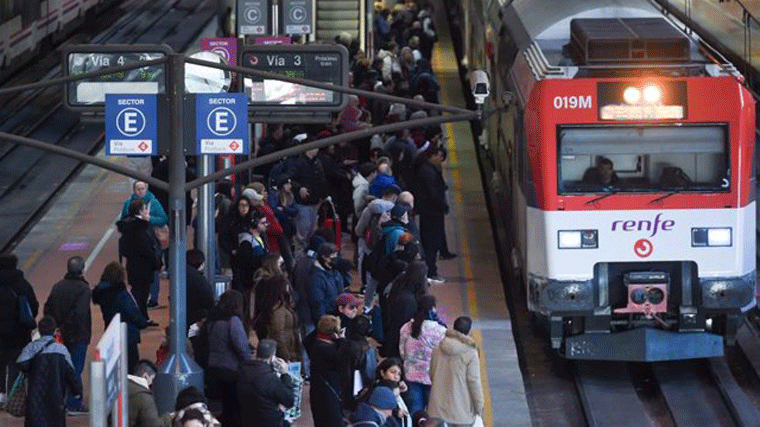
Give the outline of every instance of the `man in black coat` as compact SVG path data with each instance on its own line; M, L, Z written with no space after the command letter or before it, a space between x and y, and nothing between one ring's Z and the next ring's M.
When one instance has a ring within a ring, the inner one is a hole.
M25 345L31 341L31 330L21 326L19 322L18 309L18 295L25 295L29 303L33 317L37 317L39 305L33 289L25 278L22 271L17 268L18 260L16 256L11 254L1 254L0 259L0 372L5 373L8 366L8 376L7 381L9 385L13 384L18 374L18 368L14 362ZM0 381L0 393L6 393L5 381Z
M446 199L445 193L448 188L444 181L440 165L446 160L446 151L444 147L434 145L431 149L421 154L416 163L416 171L417 185L415 195L417 209L420 219L420 238L428 268L428 277L432 280L441 283L444 281L438 275L436 261L439 255L439 251L443 249L444 216L448 213L449 209Z
M150 221L150 207L142 201L136 200L129 205L127 217L117 222L117 227L122 235L119 244L120 248L127 259L126 268L128 281L132 288L132 293L144 317L148 319L147 302L150 290L150 286L154 279L154 273L160 269L160 261L158 247ZM157 326L155 322L149 319L149 326Z
M294 241L297 254L304 253L310 239L317 227L317 208L322 199L327 196L328 184L323 165L317 156L319 149L312 149L300 155L295 161L292 167L291 181L296 203L297 214L294 220L296 228L296 233Z
M53 318L58 326L65 345L71 356L76 375L80 379L84 366L87 350L91 337L90 288L83 276L85 261L79 256L70 257L67 263L67 272L63 279L54 285L44 307L44 314ZM80 396L78 399L70 395L67 401L67 408L69 412L86 412Z
M281 408L286 409L294 405L293 383L287 372L287 366L275 361L277 341L269 339L263 339L258 343L256 359L243 362L238 371L237 391L242 407L242 419L247 420L247 427L281 427L285 425Z
M214 298L212 285L208 281L203 273L199 270L205 261L205 256L202 251L195 249L191 249L186 252L187 269L186 267L187 309L187 327L206 317L208 313L214 305Z

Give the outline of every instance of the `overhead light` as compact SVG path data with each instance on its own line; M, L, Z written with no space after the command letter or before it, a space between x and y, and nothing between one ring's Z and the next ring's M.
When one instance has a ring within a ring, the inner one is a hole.
M655 104L661 102L662 96L662 92L658 85L651 84L644 87L642 91L643 93L644 102L647 104Z

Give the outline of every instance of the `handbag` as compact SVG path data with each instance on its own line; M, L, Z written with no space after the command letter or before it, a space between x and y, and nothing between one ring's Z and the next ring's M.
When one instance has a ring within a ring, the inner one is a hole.
M25 416L27 401L27 391L28 381L24 372L20 372L13 384L7 396L7 400L5 406L5 410L10 414L17 417ZM37 351L31 359L35 358L46 348L57 341L51 340L38 351Z
M13 384L13 385L9 392L5 406L5 410L10 414L17 417L21 417L25 415L26 408L27 388L27 379L24 373L20 372Z

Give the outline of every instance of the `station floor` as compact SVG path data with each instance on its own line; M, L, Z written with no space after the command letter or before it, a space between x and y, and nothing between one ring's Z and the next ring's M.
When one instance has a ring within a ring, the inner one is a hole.
M431 288L431 292L437 297L440 316L450 325L458 316L467 315L474 319L473 335L479 347L482 379L486 399L485 426L530 426L530 418L502 283L498 268L496 248L485 201L469 123L450 123L443 128L450 155L443 171L448 184L451 212L446 219L446 232L450 250L459 254L457 258L438 262L440 274L446 279L445 283ZM87 260L86 277L92 288L96 285L106 264L117 259L118 234L114 225L123 202L131 193L130 179L92 166L87 166L67 188L40 222L14 251L27 278L33 285L41 307L47 298L54 283L63 277L67 258L78 254ZM448 105L465 106L451 43L447 31L441 31L442 36L434 53L433 64L442 86L441 102ZM140 346L141 357L155 360L155 352L164 338L163 328L169 324L168 292L169 282L163 278L158 308L148 313L161 326L144 329ZM93 333L84 374L85 399L89 398L89 364L94 348L104 329L99 307L91 306ZM307 387L304 393L301 417L294 426L312 426ZM23 420L0 411L0 425L14 427L23 425ZM67 417L68 426L89 426L89 415ZM128 164L128 159L113 157L109 161ZM438 28L445 28L446 22L438 22ZM344 251L351 252L351 248L344 244Z

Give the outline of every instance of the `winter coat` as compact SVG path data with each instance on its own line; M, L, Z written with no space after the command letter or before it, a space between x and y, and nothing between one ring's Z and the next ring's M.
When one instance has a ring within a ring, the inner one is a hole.
M233 316L228 319L212 320L210 325L208 366L211 368L219 368L234 372L238 370L240 363L250 359L251 353L250 347L244 327L239 317Z
M417 310L417 296L412 292L408 290L401 290L393 299L388 301L387 306L387 316L383 318L386 319L387 331L385 331L385 341L388 346L386 357L400 357L399 349L400 331L403 325L412 319Z
M307 349L311 361L310 370L311 375L310 392L310 403L315 427L341 427L343 416L341 408L341 400L342 394L340 376L340 368L341 364L338 353L341 341L333 341L327 342L318 338L308 342Z
M430 374L432 381L432 387L429 400L428 411L431 416L439 418L449 423L458 424L472 424L475 420L475 416L483 414L484 402L480 374L480 367L477 346L472 338L453 329L446 330L446 336L433 351L430 369Z
M367 232L367 228L371 226L372 218L375 215L386 215L378 220L378 224L390 219L389 211L393 208L394 203L388 200L380 199L375 199L368 204L362 212L360 216L354 231L360 238L364 238Z
M187 323L188 327L193 324L206 317L214 304L214 298L212 286L201 272L190 265L186 265L186 270L187 282L186 280Z
M439 169L427 159L419 159L416 170L415 204L415 208L420 215L444 215L448 213L449 207L446 201L445 192L448 188Z
M164 209L158 199L149 191L147 191L145 196L141 200L135 195L133 193L124 203L122 208L121 219L123 220L129 217L129 207L132 202L136 200L140 200L150 205L150 224L153 226L160 227L168 224L168 217Z
M352 181L353 190L352 195L353 202L354 206L354 211L357 217L360 217L363 210L366 207L367 203L365 196L368 195L369 189L369 182L358 172L354 177Z
M289 307L281 305L273 310L269 324L267 327L268 332L267 337L277 342L277 349L276 356L287 361L301 361L301 353L300 330L295 312Z
M89 343L91 338L90 290L89 285L82 276L69 273L63 279L54 285L46 303L44 307L44 314L52 316L56 321L64 341L67 345L78 343Z
M107 328L116 313L120 313L122 321L127 324L127 336L129 344L136 344L141 342L140 330L147 327L147 320L142 314L135 299L129 292L123 283L114 283L106 281L102 281L92 290L92 297L93 303L100 305L105 327Z
M255 271L260 267L264 256L267 254L268 250L266 239L263 235L256 238L249 232L245 232L238 235L238 249L233 261L233 280L232 287L237 290L244 291L252 289L254 284L253 280Z
M315 326L323 315L334 309L337 298L344 290L343 281L340 273L334 269L327 270L317 261L315 261L310 271L309 294L309 302L311 318Z
M301 154L295 161L293 165L291 178L293 191L297 202L304 205L314 205L319 203L327 194L328 188L327 180L323 166L317 155L310 160L305 154ZM301 199L300 192L300 187L307 187L309 194L305 199Z
M283 413L279 410L278 405L283 405L286 409L294 405L293 385L291 377L287 374L279 376L267 362L256 358L242 363L238 371L237 391L242 409L242 419L246 421L246 427L279 427L284 426Z
M413 319L403 325L400 331L399 351L404 365L404 370L407 380L423 384L430 385L431 381L429 372L430 366L430 362L433 350L445 336L446 328L435 321L431 320L423 320L420 334L418 338L413 338L411 335Z
M25 346L17 360L20 370L26 373L28 379L27 388L27 404L24 423L25 427L66 427L65 396L67 387L73 396L82 395L82 381L76 373L69 353L65 346L55 342L52 336L47 335L41 337Z
M159 416L152 392L143 378L130 375L128 377L129 427L162 427L171 425L168 420Z
M158 256L158 245L150 222L134 216L123 219L117 222L117 227L122 235L123 244L120 244L120 248L127 259L126 268L128 280L132 286L149 284L153 282L154 278L154 272L160 268L160 260Z
M0 342L8 349L12 347L18 349L23 347L31 341L31 330L26 329L19 325L17 299L4 303L0 301ZM0 287L10 286L17 296L24 294L26 296L32 311L32 315L36 318L39 308L39 304L35 295L33 288L25 278L22 271L18 269L0 269Z

